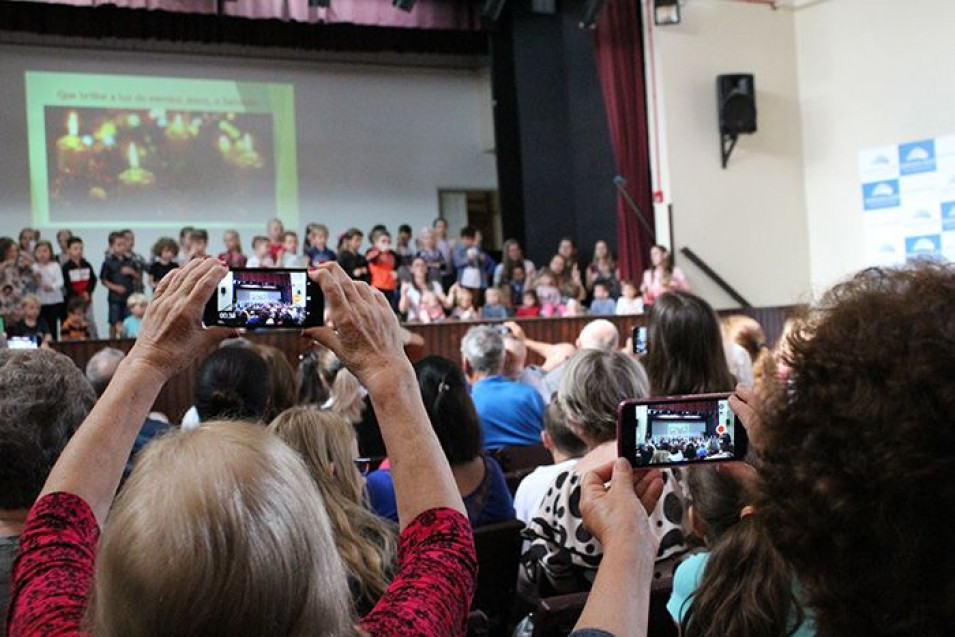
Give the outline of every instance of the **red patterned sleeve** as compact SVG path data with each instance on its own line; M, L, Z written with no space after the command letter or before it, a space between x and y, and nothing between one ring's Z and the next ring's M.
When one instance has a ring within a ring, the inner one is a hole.
M20 542L20 551L14 565L8 627L10 636L30 635L55 636L76 635L80 633L93 577L95 556L99 535L99 527L91 510L83 499L68 493L53 493L40 498L31 509Z
M477 564L472 531L469 521L464 515L451 509L432 509L419 515L400 535L398 571L387 591L372 611L362 620L362 628L374 636L406 635L444 637L465 635L468 614L475 587Z

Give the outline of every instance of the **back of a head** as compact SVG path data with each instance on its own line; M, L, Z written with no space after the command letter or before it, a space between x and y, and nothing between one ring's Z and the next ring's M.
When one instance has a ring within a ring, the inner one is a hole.
M322 354L324 350L312 350L301 356L296 376L297 380L297 399L299 405L322 406L329 398L330 385L325 382L321 367Z
M558 399L572 429L591 446L614 439L616 435L616 421L617 407L621 401L633 398L645 398L650 391L646 373L638 362L631 357L618 351L604 351L589 349L576 352L565 364L558 391Z
M461 351L472 369L476 372L491 375L500 374L504 368L505 350L503 337L498 330L486 325L471 327L462 340Z
M593 349L603 351L611 351L619 348L619 331L613 323L605 319L598 319L588 323L581 331L578 337L577 346L580 349Z
M127 484L114 505L101 539L96 568L93 621L95 635L339 635L354 634L346 579L320 495L298 455L275 436L248 423L213 423L157 439L144 450Z
M277 348L266 345L256 345L255 349L267 364L269 369L269 409L265 420L270 420L296 404L296 393L295 372L282 351Z
M439 356L428 356L414 365L423 401L433 428L450 464L455 465L467 462L478 456L482 447L480 421L469 392L467 381L462 371L451 361Z
M96 399L95 393L83 374L69 358L49 350L0 350L0 510L27 509L32 506L54 464L72 435L87 416Z
M692 500L693 514L705 528L705 539L709 551L705 568L695 592L688 600L689 606L682 617L680 634L686 637L714 637L728 635L759 635L783 637L792 634L793 630L804 618L804 613L794 591L792 574L788 565L773 545L768 532L761 519L759 509L744 511L753 501L755 495L731 472L712 465L700 464L687 469L687 481Z
M103 395L119 365L125 357L125 353L120 350L113 348L103 348L91 357L87 364L85 372L87 380L89 381L98 397Z
M557 450L571 458L583 457L587 450L587 446L573 431L569 426L559 400L555 399L550 402L545 410L544 417L545 430L554 446Z
M689 293L677 291L661 295L651 306L648 319L647 354L644 359L653 395L662 396L732 391L736 382L728 369L719 321L711 306L704 300Z
M955 509L955 429L950 425L955 408L955 327L955 267L927 263L900 269L870 269L831 289L789 338L789 383L774 396L762 418L763 462L761 469L767 492L765 508L778 548L794 565L809 606L814 609L819 635L949 635L955 620L955 553L948 549L952 530L943 513Z
M231 419L264 422L268 414L270 391L270 381L269 368L262 356L251 348L243 347L220 348L204 360L199 369L196 382L195 403L201 421Z

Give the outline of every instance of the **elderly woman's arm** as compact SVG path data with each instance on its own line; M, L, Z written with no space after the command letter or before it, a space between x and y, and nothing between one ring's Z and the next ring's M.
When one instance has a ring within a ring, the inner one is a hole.
M366 284L350 280L337 264L331 263L310 274L322 286L334 331L327 327L309 329L306 334L334 352L369 392L388 452L398 508L399 522L402 530L423 512L437 508L451 508L466 515L462 499L457 489L448 463L428 419L413 368L403 349L400 327L396 316L383 295Z
M577 631L598 630L620 637L630 636L639 637L647 635L650 589L658 541L650 528L648 512L653 510L663 490L662 480L658 471L645 472L634 486L634 474L627 460L618 459L612 464L608 464L595 471L585 474L581 487L581 510L586 527L603 545L603 557L587 602L576 626ZM610 478L609 490L604 484Z
M201 323L203 308L226 270L217 260L194 260L164 278L157 288L147 311L137 342L118 368L107 389L64 450L45 483L41 496L56 492L70 493L84 499L100 525L104 522L120 481L136 437L161 388L169 378L215 348L219 342L235 331L224 329L204 329Z

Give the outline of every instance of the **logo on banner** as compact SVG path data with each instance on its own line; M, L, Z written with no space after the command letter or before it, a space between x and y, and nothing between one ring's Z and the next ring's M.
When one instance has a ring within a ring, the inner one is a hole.
M938 259L941 255L941 240L939 235L927 235L923 236L911 237L905 239L906 249L906 256L908 261L912 261L930 259Z
M936 170L936 159L935 144L934 140L924 140L900 145L899 150L900 171L902 175L907 175L928 172L932 172Z
M942 214L942 229L945 231L955 231L955 202L944 202L941 204Z
M863 192L864 208L867 210L873 210L885 208L896 207L900 205L899 184L898 180L886 180L884 181L863 184Z

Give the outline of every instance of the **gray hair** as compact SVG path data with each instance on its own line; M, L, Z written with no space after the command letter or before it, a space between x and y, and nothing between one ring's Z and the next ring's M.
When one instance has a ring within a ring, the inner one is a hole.
M630 356L617 351L605 351L588 349L578 351L567 361L558 389L558 399L576 433L592 446L614 439L616 432L616 418L618 405L622 400L647 397L649 393L649 383L647 375L640 363Z
M114 348L103 348L94 354L88 362L85 371L86 377L92 386L97 396L102 396L109 384L119 365L125 357L125 352Z
M39 493L53 465L72 435L86 417L96 400L93 390L81 371L68 357L49 350L0 350L0 475L0 509L29 508Z
M577 343L578 349L593 349L603 351L607 351L616 350L619 345L619 332L616 326L611 322L605 319L598 319L587 323L579 334Z
M489 374L500 374L504 368L505 350L503 338L499 331L486 325L471 327L462 340L461 351L474 371Z

